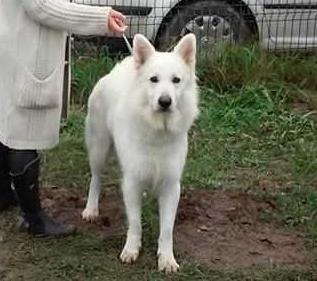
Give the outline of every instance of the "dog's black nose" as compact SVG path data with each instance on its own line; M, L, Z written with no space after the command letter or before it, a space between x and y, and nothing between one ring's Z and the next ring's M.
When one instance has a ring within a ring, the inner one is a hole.
M172 102L172 101L171 97L170 97L166 95L162 96L161 96L158 101L159 104L163 110L165 110L169 108Z

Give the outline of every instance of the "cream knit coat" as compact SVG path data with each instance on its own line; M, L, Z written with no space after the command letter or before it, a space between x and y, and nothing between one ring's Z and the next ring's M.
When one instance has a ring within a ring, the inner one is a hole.
M13 149L46 149L55 146L58 142L61 111L66 32L84 35L94 34L103 35L108 32L107 25L110 8L104 7L94 7L69 3L69 0L0 0L0 142Z

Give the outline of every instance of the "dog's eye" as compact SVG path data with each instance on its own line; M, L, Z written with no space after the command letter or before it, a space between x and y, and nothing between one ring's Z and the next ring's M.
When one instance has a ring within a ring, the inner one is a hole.
M178 77L173 77L172 82L176 84L179 83L180 83L181 79Z
M157 76L152 76L150 79L151 82L154 83L158 83L159 81Z

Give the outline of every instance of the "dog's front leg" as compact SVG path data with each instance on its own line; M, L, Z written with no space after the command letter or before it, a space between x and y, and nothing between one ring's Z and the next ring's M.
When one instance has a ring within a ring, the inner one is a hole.
M126 242L120 256L121 261L125 263L130 263L134 262L138 258L141 245L142 230L141 221L141 209L142 199L141 195L142 191L140 183L131 178L127 178L125 177L123 181L122 187L123 195L128 221L128 228Z
M91 221L95 220L99 215L98 205L100 193L100 175L95 173L92 177L90 184L89 193L87 203L85 208L83 212L82 213L82 217L84 220Z
M177 271L179 267L174 257L173 250L173 231L175 219L176 214L180 196L180 182L174 184L163 186L161 187L159 197L160 224L160 233L158 249L158 266L160 271L164 271L168 273Z

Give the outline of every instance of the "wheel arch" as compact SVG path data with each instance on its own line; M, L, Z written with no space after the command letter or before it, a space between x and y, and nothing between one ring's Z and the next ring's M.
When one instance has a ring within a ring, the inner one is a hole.
M226 0L222 2L226 2L235 10L240 13L242 9L242 15L248 27L254 36L257 41L259 40L259 31L255 13L256 8L255 5L260 5L257 0L252 1L248 1L252 4L247 5L243 0ZM198 1L196 0L183 0L177 1L172 2L172 8L165 14L155 35L154 40L154 44L157 45L159 41L161 35L165 30L168 23L176 13L179 7L188 5ZM249 6L250 5L254 6L253 12Z

